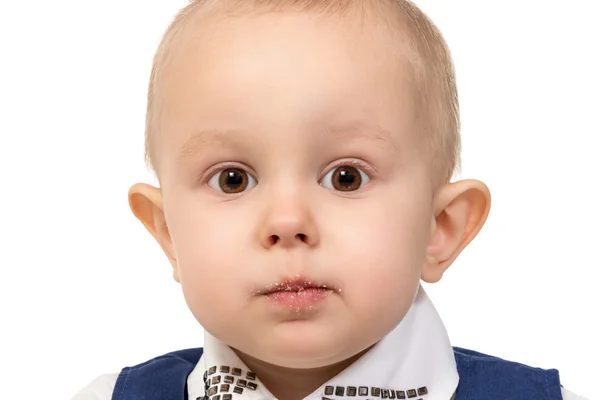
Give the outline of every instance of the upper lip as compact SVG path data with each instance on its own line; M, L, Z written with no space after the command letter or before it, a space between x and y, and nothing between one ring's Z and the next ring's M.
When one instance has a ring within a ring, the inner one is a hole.
M268 295L277 292L287 291L296 292L311 288L316 288L330 290L337 290L332 285L326 284L307 279L285 279L273 283L260 290L259 290L257 294L264 295Z

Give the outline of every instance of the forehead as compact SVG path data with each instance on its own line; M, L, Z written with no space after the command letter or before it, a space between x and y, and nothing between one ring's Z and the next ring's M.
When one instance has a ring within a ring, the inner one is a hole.
M190 137L202 131L243 131L250 135L266 135L270 133L308 130L317 131L321 128L335 128L341 126L373 126L372 133L391 133L390 140L405 142L414 118L414 73L403 38L386 24L365 20L352 15L337 17L295 12L263 13L252 17L218 18L204 18L188 27L182 35L160 83L159 94L162 98L163 149L175 156Z

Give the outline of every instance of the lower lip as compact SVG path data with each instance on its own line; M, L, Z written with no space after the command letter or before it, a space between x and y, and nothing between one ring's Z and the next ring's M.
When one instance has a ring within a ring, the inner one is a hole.
M280 291L271 293L266 296L277 305L293 308L308 308L326 299L332 292L331 290L319 288L307 288L297 291Z

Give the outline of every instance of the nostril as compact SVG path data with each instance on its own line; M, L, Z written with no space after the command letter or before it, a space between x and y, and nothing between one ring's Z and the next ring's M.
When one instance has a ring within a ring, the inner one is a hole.
M281 241L281 237L277 235L269 235L268 240L269 246L273 246L279 243L282 245L284 244ZM301 242L306 243L308 242L308 238L307 235L299 233L295 235L294 239L296 240L300 240Z

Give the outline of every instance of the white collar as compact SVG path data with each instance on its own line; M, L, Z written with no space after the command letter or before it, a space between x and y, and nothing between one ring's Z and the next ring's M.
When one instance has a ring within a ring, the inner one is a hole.
M307 400L369 400L377 397L381 399L402 399L403 394L406 399L422 400L450 400L458 385L458 375L453 351L445 328L438 313L421 286L412 307L399 325L363 356L342 372L304 399ZM230 348L206 332L203 356L188 378L188 391L190 399L204 398L206 389L209 400L272 400L276 398L260 382L248 369L245 365ZM204 377L206 373L209 382L216 384L205 389ZM229 367L228 371L221 372L221 367ZM364 388L368 388L368 395L363 394Z

